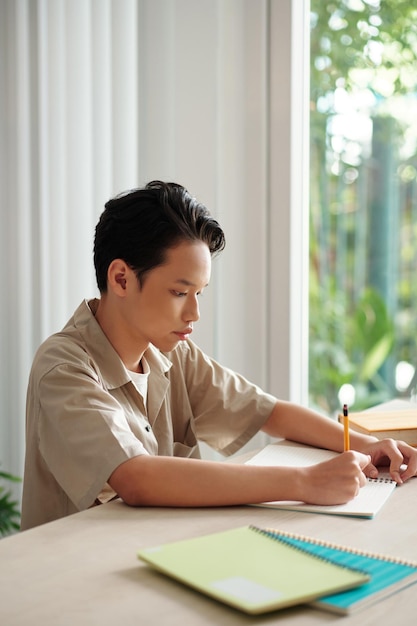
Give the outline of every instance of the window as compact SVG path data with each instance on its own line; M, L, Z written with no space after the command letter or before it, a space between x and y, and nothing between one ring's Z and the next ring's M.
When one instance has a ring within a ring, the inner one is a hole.
M309 307L309 403L333 415L345 401L358 410L409 392L417 362L416 329L417 295L417 80L417 10L412 3L399 0L336 0L332 3L311 0L310 87L310 284Z

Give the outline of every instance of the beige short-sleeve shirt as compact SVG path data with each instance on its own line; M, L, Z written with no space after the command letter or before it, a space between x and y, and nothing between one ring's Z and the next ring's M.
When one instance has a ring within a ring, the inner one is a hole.
M147 407L132 380L131 376L94 317L97 301L84 301L61 332L52 336L43 343L35 356L28 384L26 426L26 453L22 508L22 530L90 507L96 502L104 502L116 496L106 481L118 465L131 458L143 454L200 457L198 441L203 441L224 455L230 455L239 449L263 426L277 400L207 356L191 341L182 342L172 352L163 354L151 345L145 354L149 369Z

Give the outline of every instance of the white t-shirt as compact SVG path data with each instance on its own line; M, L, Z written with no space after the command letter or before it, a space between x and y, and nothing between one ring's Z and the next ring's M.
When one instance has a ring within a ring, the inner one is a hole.
M142 397L145 408L147 408L148 381L150 370L149 365L144 356L141 361L143 373L134 372L129 370L133 382L137 390Z

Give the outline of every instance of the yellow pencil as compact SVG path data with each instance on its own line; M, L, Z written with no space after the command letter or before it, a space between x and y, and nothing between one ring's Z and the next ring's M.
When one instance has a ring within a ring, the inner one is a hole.
M344 451L348 451L350 448L350 444L349 425L348 408L346 404L343 407L343 414L344 418L343 422L344 428Z

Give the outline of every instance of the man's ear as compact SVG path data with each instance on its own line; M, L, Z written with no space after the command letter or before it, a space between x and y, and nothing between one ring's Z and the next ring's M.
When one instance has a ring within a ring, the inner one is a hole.
M108 271L107 277L108 287L117 295L123 297L125 296L128 277L131 271L130 269L124 261L120 259L114 259L109 266Z

